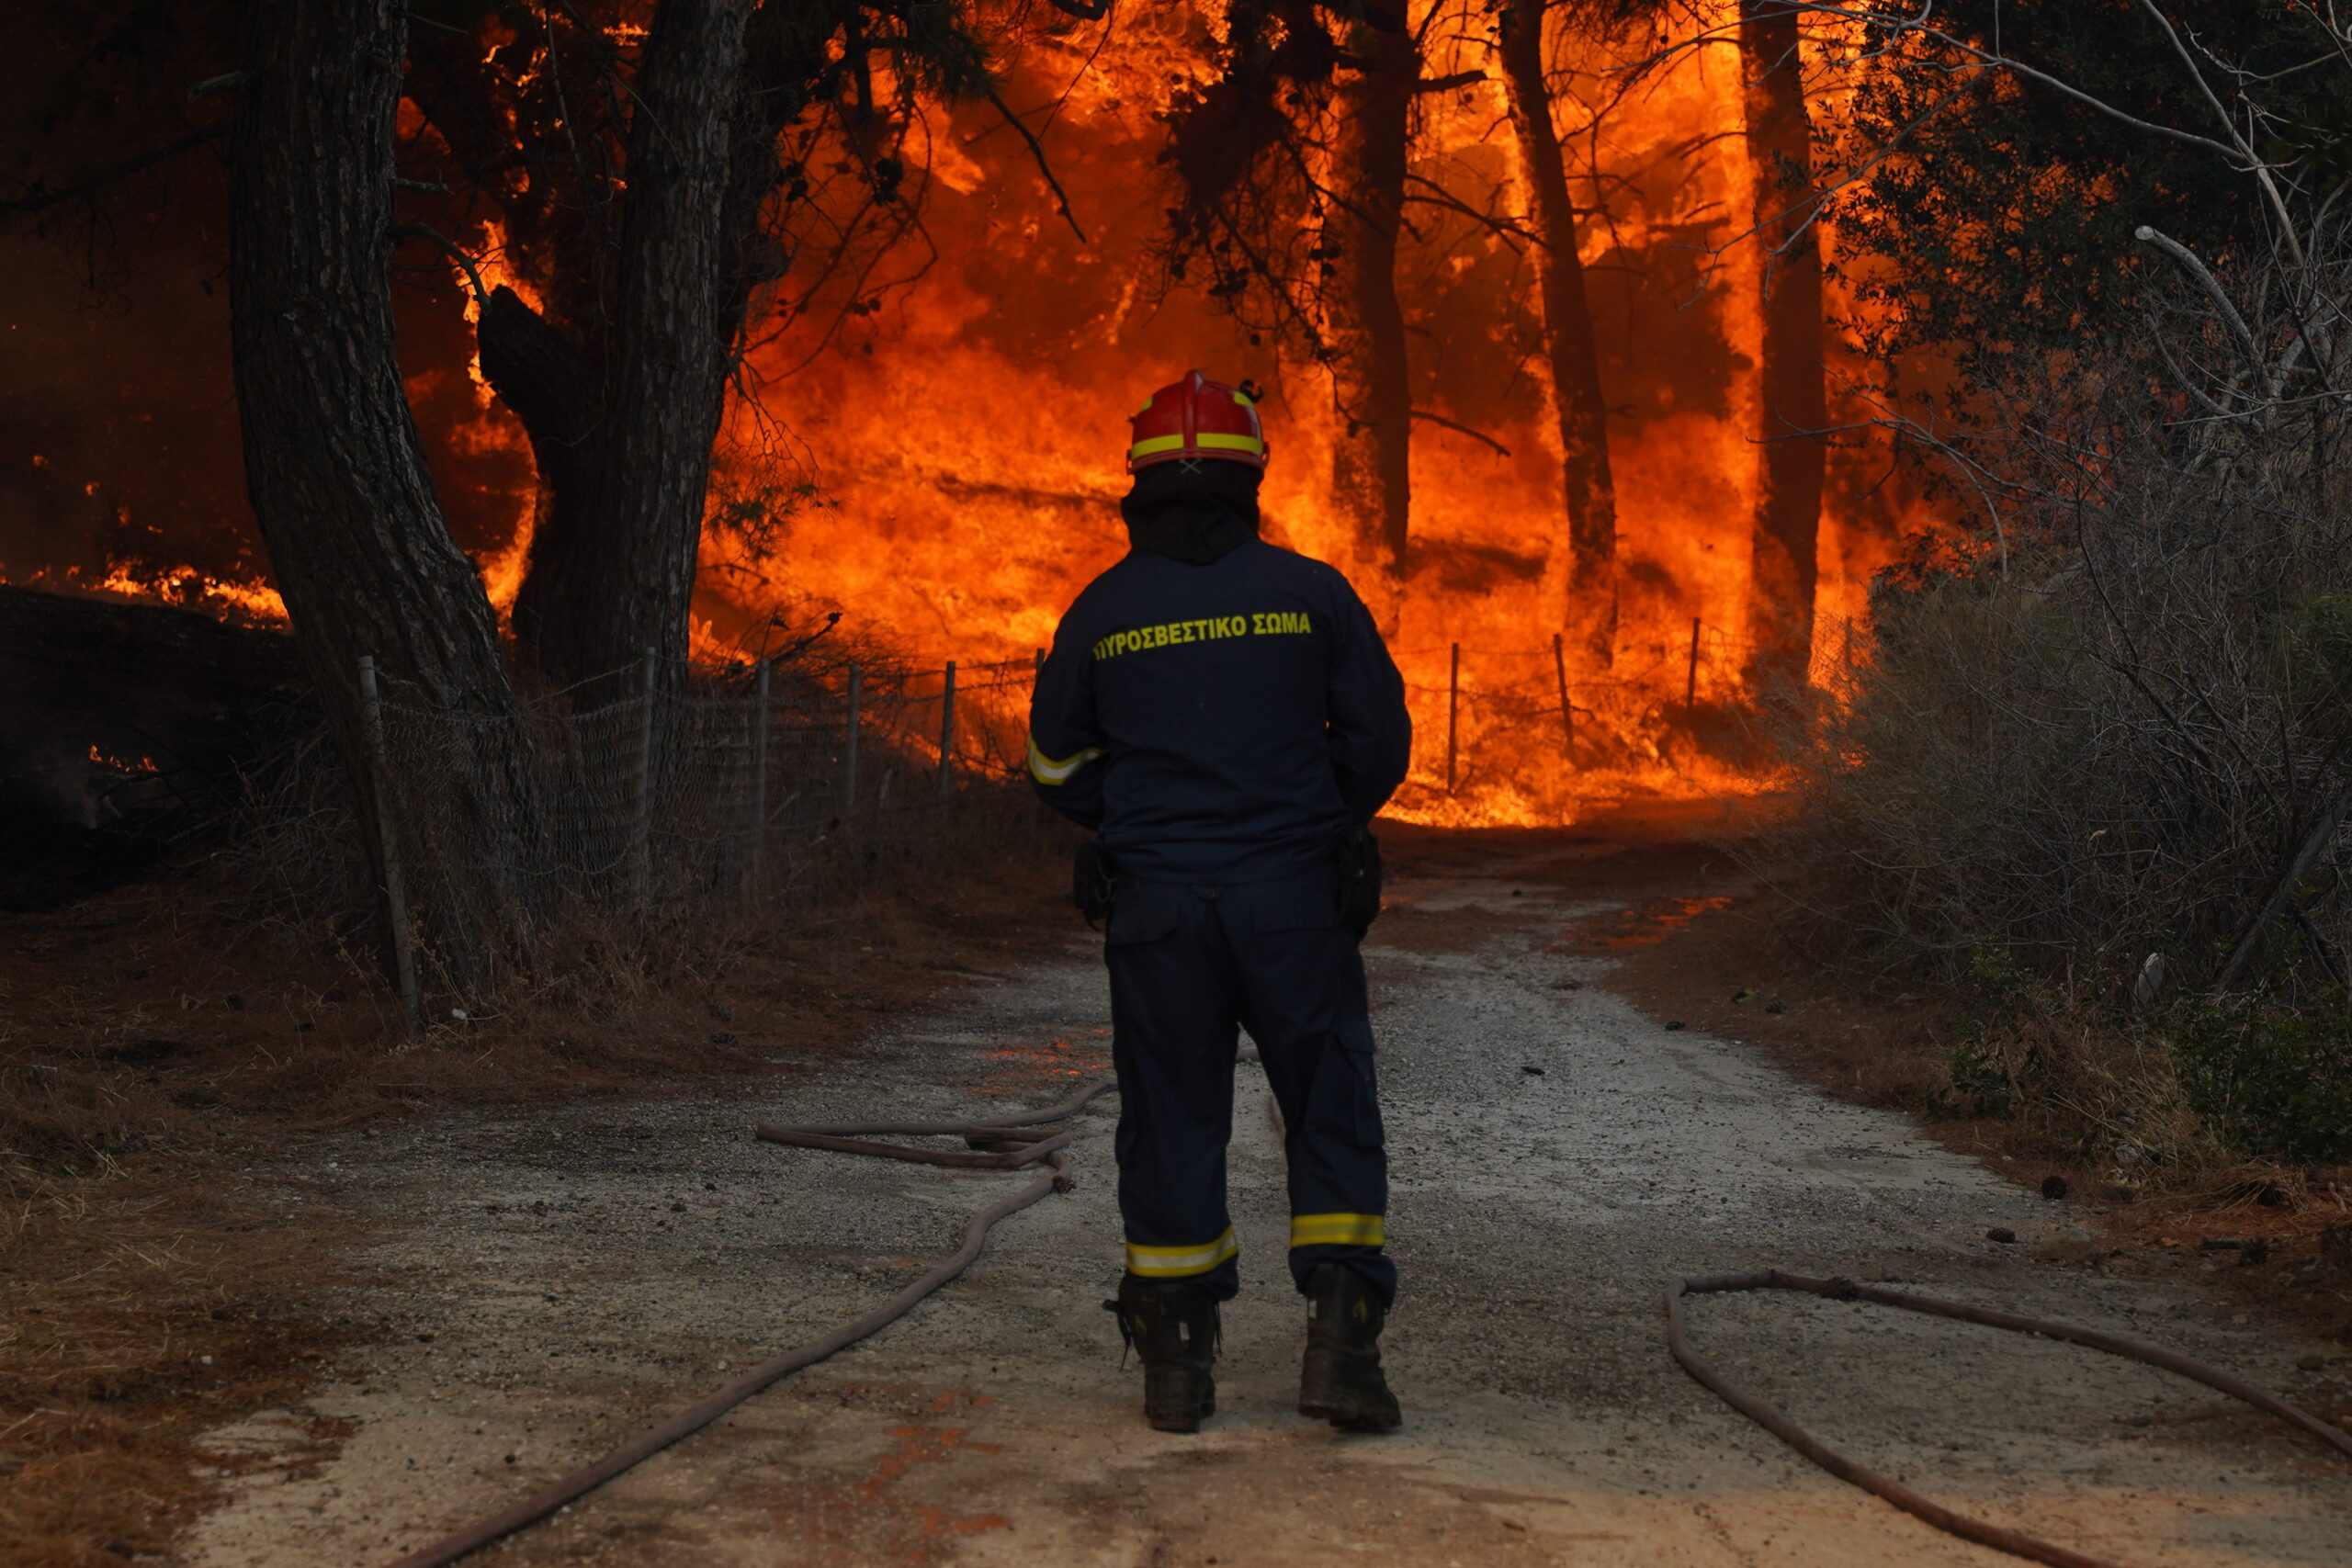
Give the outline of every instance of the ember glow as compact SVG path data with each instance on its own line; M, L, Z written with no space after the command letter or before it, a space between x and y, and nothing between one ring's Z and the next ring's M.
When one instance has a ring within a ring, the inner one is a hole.
M1745 231L1756 176L1743 140L1740 60L1726 39L1682 51L1627 92L1620 68L1660 46L1652 34L1571 52L1555 119L1570 142L1583 250L1602 362L1619 513L1620 623L1611 671L1568 671L1576 749L1562 720L1555 637L1566 626L1566 522L1527 242L1463 216L1454 201L1510 220L1528 211L1497 62L1475 26L1431 52L1424 75L1485 75L1420 100L1400 272L1413 374L1412 546L1400 583L1363 558L1329 503L1334 403L1326 375L1220 312L1193 280L1167 286L1160 259L1173 178L1156 162L1172 97L1213 71L1216 5L1128 0L1104 24L1074 22L1003 60L1002 98L1038 133L1085 240L1064 222L1025 143L986 102L933 110L908 147L922 225L869 265L821 280L786 276L755 332L720 451L694 627L696 650L713 658L754 652L779 608L817 605L931 663L1027 659L1087 579L1119 557L1126 419L1146 393L1191 368L1262 382L1272 459L1264 492L1269 537L1340 565L1391 621L1418 721L1415 770L1393 813L1431 823L1569 822L1584 803L1634 793L1736 794L1760 787L1732 741L1750 636L1749 539L1758 491L1759 254ZM1854 649L1869 579L1927 517L1907 515L1883 447L1858 439L1833 451L1821 532L1814 677L1833 690ZM479 371L455 355L409 379L439 471L526 472L527 444ZM512 604L526 562L533 511L528 486L482 482L467 498L469 543L501 613ZM153 594L252 616L283 615L271 590L197 571L119 568L68 586ZM492 225L463 233L486 285L514 284ZM1604 98L1616 104L1596 130L1584 122ZM1832 384L1848 370L1832 333Z
M87 760L97 766L129 776L153 775L159 771L155 760L143 756L135 762L106 753L98 747L94 745L89 749Z
M225 621L255 626L283 626L287 617L281 595L265 581L215 577L187 566L153 568L121 562L101 573L86 573L71 567L53 572L34 572L11 577L0 564L0 581L34 589L105 597L155 601L209 613Z

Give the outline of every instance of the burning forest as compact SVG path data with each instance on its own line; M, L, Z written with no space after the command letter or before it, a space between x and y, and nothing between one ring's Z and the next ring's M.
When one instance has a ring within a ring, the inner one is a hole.
M0 154L0 1551L48 1565L500 1561L917 1562L1934 1562L1949 1550L1693 1413L1681 1372L1785 1438L1794 1429L1702 1348L1832 1413L1796 1450L1942 1530L2040 1561L2320 1562L2347 1540L2340 1474L2140 1386L2053 1372L2070 1345L2143 1359L2352 1450L2352 11L2312 0L90 0L22 8ZM1852 1300L2034 1335L2015 1362L1973 1346L1967 1401ZM1787 1327L1702 1299L1755 1289L1836 1298ZM1921 1492L1837 1458L1852 1437Z
M727 243L741 249L717 294L726 390L662 393L718 405L689 603L664 626L579 641L564 631L572 535L597 529L576 422L588 358L621 353L628 301L613 297L631 197L606 79L647 68L645 18L626 6L526 28L503 12L413 27L396 127L392 265L401 373L448 524L532 677L562 685L621 666L647 638L710 662L756 659L826 613L932 663L1027 658L1080 585L1120 555L1123 430L1142 392L1194 366L1266 387L1268 536L1342 567L1374 604L1411 685L1421 739L1401 812L1430 822L1567 822L1585 798L1747 790L1770 771L1737 716L1775 682L1834 682L1853 659L1870 578L1936 516L1857 399L1875 396L1811 169L1838 134L1830 44L1734 9L1427 6L1358 22L1306 8L1203 6L978 9L926 44L886 10L800 42L802 81L772 88L776 158ZM122 221L150 226L77 281L56 252L19 254L18 353L76 367L7 437L26 449L0 567L15 583L155 595L266 618L278 605L226 441L227 334L172 344L191 314L221 322L218 223L185 216L220 190L209 147Z

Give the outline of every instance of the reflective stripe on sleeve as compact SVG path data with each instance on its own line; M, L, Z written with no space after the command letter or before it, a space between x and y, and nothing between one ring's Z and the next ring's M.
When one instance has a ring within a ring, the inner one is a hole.
M1294 1216L1291 1224L1290 1245L1293 1248L1323 1245L1379 1247L1385 1245L1385 1224L1383 1214L1324 1213Z
M1057 785L1066 783L1082 765L1103 755L1102 748L1088 748L1066 759L1057 761L1047 757L1039 750L1032 735L1027 741L1028 768L1033 777L1042 784Z
M1218 1238L1207 1245L1184 1247L1152 1247L1128 1242L1125 1247L1127 1271L1140 1276L1155 1278L1175 1278L1205 1273L1238 1254L1238 1242L1230 1226Z

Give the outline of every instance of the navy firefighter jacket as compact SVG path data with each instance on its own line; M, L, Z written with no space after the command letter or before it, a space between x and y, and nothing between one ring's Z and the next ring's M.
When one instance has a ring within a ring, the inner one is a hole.
M1369 822L1402 780L1408 769L1411 729L1401 679L1367 610L1341 573L1330 566L1253 538L1203 565L1136 549L1082 591L1061 622L1032 701L1028 762L1039 795L1069 819L1093 829L1122 875L1144 881L1231 885L1287 877L1323 866L1349 826Z

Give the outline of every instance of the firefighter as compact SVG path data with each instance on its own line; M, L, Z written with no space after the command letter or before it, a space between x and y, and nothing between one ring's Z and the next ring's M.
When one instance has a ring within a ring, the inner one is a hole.
M1299 1410L1349 1431L1394 1428L1402 1418L1382 1371L1377 1345L1396 1278L1384 1247L1385 1162L1360 940L1377 908L1377 852L1366 826L1406 774L1411 731L1400 677L1367 610L1339 570L1260 539L1258 490L1268 455L1252 387L1215 383L1196 370L1156 393L1132 422L1131 490L1121 504L1132 549L1081 592L1061 621L1032 702L1028 764L1041 797L1097 837L1080 852L1079 901L1104 930L1121 1113L1115 1142L1126 1267L1113 1310L1144 1365L1146 1418L1159 1430L1191 1432L1212 1412L1220 1305L1238 1292L1237 1245L1227 1210L1226 1170L1238 1027L1254 1040L1283 1122L1291 1216L1289 1270L1309 1306Z

